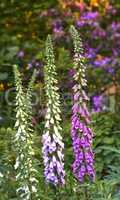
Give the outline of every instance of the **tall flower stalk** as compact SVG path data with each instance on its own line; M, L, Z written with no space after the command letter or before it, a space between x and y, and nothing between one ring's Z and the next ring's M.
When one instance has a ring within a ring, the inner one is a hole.
M47 107L45 119L45 127L42 139L43 144L42 153L43 151L44 169L44 175L47 183L50 183L54 185L54 186L59 185L63 185L65 182L65 178L64 180L65 175L64 166L64 154L63 156L64 143L62 142L62 138L61 134L62 130L60 123L61 121L60 100L60 96L59 96L57 84L58 82L56 78L57 72L56 74L56 69L54 56L52 42L51 37L49 34L46 41L46 60L47 62L44 68L45 80L45 88L47 100L47 104L46 107Z
M32 88L30 87L34 80L35 74L33 74L31 81L29 85L27 93L27 98L24 91L23 90L21 78L20 74L16 65L14 67L14 71L16 90L16 120L15 127L16 133L14 137L14 141L16 154L16 161L14 166L16 173L16 180L18 185L17 192L19 199L24 200L39 200L38 193L38 178L34 156L33 143L33 127L29 124L31 124L30 119L32 119L31 112L32 108L31 107L31 96Z
M86 66L85 65L85 59L83 55L83 51L82 42L78 32L77 31L74 26L71 26L70 31L74 46L74 65L75 73L73 78L75 83L73 87L73 97L72 118L72 122L71 133L73 146L74 156L75 160L72 166L73 172L76 178L81 182L83 182L88 176L90 180L94 180L95 176L94 168L93 164L94 156L92 149L92 141L93 135L92 131L90 127L91 120L90 119L90 114L87 108L87 104L89 100L88 96L86 95L85 88L87 85L87 81L85 77Z

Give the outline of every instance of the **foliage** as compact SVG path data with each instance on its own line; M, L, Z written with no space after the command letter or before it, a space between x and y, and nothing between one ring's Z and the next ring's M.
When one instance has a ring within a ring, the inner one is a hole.
M71 141L69 133L69 123L64 122L64 136L65 147L67 150L65 153L65 161L66 165L65 166L67 174L66 175L66 183L65 188L60 188L60 189L56 191L44 183L43 170L43 166L40 164L39 174L40 180L39 179L40 185L40 197L44 199L44 200L48 200L55 199L57 195L57 199L63 198L63 195L65 200L72 199L76 199L81 197L84 200L87 198L83 196L84 194L84 189L87 187L88 192L90 196L89 195L89 199L102 200L108 199L115 200L119 200L119 166L114 167L114 161L109 164L105 164L106 158L104 158L104 163L108 170L106 178L103 178L106 180L96 180L96 182L92 184L86 186L82 185L79 185L76 180L72 176L70 168L71 168L70 163L72 163L72 156ZM13 188L15 189L15 181L13 178L14 174L13 163L15 158L13 150L11 148L13 133L15 132L9 128L6 130L5 128L1 128L0 131L0 137L1 141L0 145L1 151L1 159L3 156L2 163L2 169L1 167L2 173L6 174L6 178L2 179L3 181L4 179L4 185L2 181L2 188L0 185L0 193L3 199L4 200L8 200L8 199L12 200L15 199L15 192ZM96 171L99 166L100 162L103 162L103 159L104 155L100 154L97 151L98 146L96 149L96 162L99 162L96 165ZM119 152L116 148L108 147L108 149L107 150L109 154L114 154L114 157L119 158ZM40 148L40 143L37 142L39 138L38 135L35 140L37 145L36 148L36 156L42 158L42 155L38 155L37 151L38 152ZM107 121L111 119L110 113L107 117L105 114L104 118L107 118ZM8 170L12 172L8 176L6 173ZM101 115L101 119L104 115L99 114L99 117L96 118L99 119ZM96 130L99 130L100 125L96 126ZM98 161L97 161L98 155L101 159L102 160ZM109 122L107 127L108 127L112 124L110 123ZM96 142L97 140L96 136L94 140ZM6 193L6 184L8 189ZM119 121L114 122L116 125ZM12 138L8 140L7 139L7 138ZM8 143L5 145L6 141ZM111 167L109 167L110 165L111 163ZM108 136L110 139L109 135Z
M120 144L119 137L120 133L119 116L113 113L98 113L93 115L93 124L95 136L94 143L95 154L96 164L96 168L97 172L103 176L107 174L108 172L108 167L114 163L114 165L118 165L118 164L120 161L119 153L118 155L117 152L111 151L110 152L110 148L119 148Z

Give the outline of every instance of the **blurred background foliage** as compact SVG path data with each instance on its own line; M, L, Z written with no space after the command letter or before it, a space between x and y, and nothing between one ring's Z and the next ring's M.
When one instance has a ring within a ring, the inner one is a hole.
M15 194L15 185L13 165L15 157L12 145L15 110L14 101L15 93L12 66L14 63L18 64L23 77L23 84L26 85L34 68L37 68L37 76L34 88L33 101L33 110L34 112L33 123L35 127L36 157L38 158L40 167L40 176L41 198L45 200L50 199L61 199L64 194L65 199L73 200L78 198L95 200L99 199L114 200L120 199L120 169L119 171L120 162L120 77L120 0L106 0L45 0L28 0L24 1L12 0L5 0L0 2L0 128L0 195L1 200L16 199ZM72 57L73 53L71 40L68 29L73 23L79 31L82 37L85 51L84 54L86 58L88 86L87 91L90 97L90 109L92 113L92 124L95 135L94 138L95 164L97 179L95 184L86 185L80 186L71 174L71 164L73 159L70 134L71 96L71 89L73 84L72 77L74 72L72 69ZM43 75L43 67L45 63L44 50L44 43L48 33L52 34L54 43L57 69L59 74L59 88L60 88L63 117L63 127L64 131L63 136L65 144L65 156L67 176L67 183L65 188L59 189L54 196L54 190L48 187L44 187L43 169L41 153L41 137L43 129L43 122L45 110L44 88ZM84 197L84 192L88 187L88 197Z

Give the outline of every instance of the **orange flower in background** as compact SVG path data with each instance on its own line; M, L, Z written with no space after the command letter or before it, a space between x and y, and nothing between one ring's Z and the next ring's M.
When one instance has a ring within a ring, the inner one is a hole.
M109 0L90 0L90 6L93 7L99 7L101 5L105 7L103 8L107 8L109 4Z
M99 54L95 57L97 57L97 60L102 60L103 58L103 56Z
M85 5L84 0L59 0L59 2L61 5L63 9L64 9L71 6L75 5L76 7L80 7L81 10L84 6Z
M99 2L98 1L100 0L90 0L90 6L93 6L98 7L99 6Z
M72 6L75 6L81 9L82 11L86 5L85 0L58 0L63 9L65 9ZM89 5L92 9L92 7L97 7L101 6L105 8L106 9L109 5L109 0L91 0L89 1Z

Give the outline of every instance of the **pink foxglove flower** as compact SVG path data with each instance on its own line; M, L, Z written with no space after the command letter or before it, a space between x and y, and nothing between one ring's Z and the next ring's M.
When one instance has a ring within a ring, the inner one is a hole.
M85 90L84 88L87 86L87 82L85 76L85 70L86 70L84 57L82 56L83 52L82 43L78 33L76 29L72 26L70 30L74 45L74 68L76 72L75 73L73 77L75 82L73 89L73 97L72 118L72 122L71 133L73 146L74 156L75 160L72 166L73 172L76 178L81 182L83 182L86 176L87 178L87 176L92 180L94 180L95 176L94 168L93 164L94 162L93 160L94 156L92 148L92 141L93 135L92 131L90 127L90 114L87 108L87 103L89 100L88 96L86 95Z

